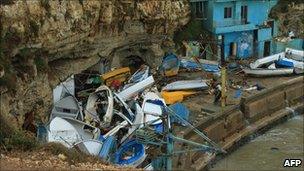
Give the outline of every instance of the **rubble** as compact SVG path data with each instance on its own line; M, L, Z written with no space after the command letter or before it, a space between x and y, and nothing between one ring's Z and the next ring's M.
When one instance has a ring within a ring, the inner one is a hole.
M90 76L86 82L86 86L82 86L75 91L75 84L70 80L62 83L56 90L56 97L58 100L54 101L54 107L51 114L49 123L38 131L40 139L46 138L43 142L58 142L69 148L74 148L86 154L98 157L108 162L115 164L134 167L154 167L155 163L151 165L147 161L155 160L153 156L163 154L150 154L148 149L163 145L172 141L167 142L168 135L166 129L171 129L171 124L178 124L182 126L190 126L188 120L190 113L186 106L180 103L186 97L208 89L208 86L205 79L171 81L171 83L159 84L158 80L167 77L177 75L179 71L180 59L174 54L166 55L158 72L163 72L164 75L152 75L149 66L145 65L140 66L132 75L128 67L113 70L100 76L100 82L96 75L93 80ZM159 137L154 140L144 141L142 141L150 136L154 136ZM177 137L176 141L183 140ZM91 84L100 86L96 88ZM210 143L210 138L205 142ZM214 64L203 64L206 66ZM144 129L146 133L141 134ZM202 132L202 137L206 138ZM201 150L206 150L205 147ZM211 143L210 146L215 145Z

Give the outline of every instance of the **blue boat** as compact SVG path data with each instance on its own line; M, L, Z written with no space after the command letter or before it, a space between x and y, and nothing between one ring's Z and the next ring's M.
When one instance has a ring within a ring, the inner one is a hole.
M139 143L138 142L134 140L130 140L122 145L121 146L115 154L114 164L115 163L119 165L123 165L135 167L139 166L145 159L146 158L145 149L144 145Z
M166 76L172 76L177 75L177 74L179 70L180 65L180 61L178 57L172 53L168 55L163 58L162 64L160 68L160 69L164 74Z

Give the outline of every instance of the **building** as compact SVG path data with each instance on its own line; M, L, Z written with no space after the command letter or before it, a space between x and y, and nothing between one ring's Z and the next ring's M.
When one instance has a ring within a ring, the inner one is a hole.
M239 58L247 58L253 56L259 56L257 57L267 56L273 53L272 47L274 43L273 40L277 33L276 22L268 17L271 9L277 2L277 0L190 0L192 12L193 16L197 19L202 20L203 28L207 30L216 40L222 38L224 45L224 54L226 58L230 56L235 56Z

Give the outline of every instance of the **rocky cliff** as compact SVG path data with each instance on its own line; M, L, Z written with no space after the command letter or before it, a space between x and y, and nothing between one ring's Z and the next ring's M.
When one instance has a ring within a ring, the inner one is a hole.
M173 44L171 37L176 30L188 22L190 10L188 0L68 0L37 0L33 1L21 0L1 0L0 5L1 38L0 55L0 69L1 115L10 116L19 125L23 124L25 115L32 120L44 120L48 114L52 101L52 89L58 82L72 74L80 72L95 64L103 58L118 65L122 63L123 59L131 55L139 56L150 65L155 65L164 52L171 49Z
M275 19L279 22L279 26L280 36L287 36L290 31L294 32L296 37L304 39L304 1L302 0L279 0L277 5L271 10L270 16Z

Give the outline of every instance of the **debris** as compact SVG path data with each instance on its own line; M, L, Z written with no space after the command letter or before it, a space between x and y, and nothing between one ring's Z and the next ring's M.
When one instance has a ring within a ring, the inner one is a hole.
M78 103L75 97L71 96L68 96L61 99L55 103L50 116L51 119L57 117L66 117L76 119L83 120L83 116L82 109Z
M49 125L48 140L50 142L58 142L64 145L69 148L72 148L74 144L83 140L94 139L98 139L100 135L100 130L97 128L90 125L74 119L69 118L65 118L55 117L56 118L52 119Z
M101 77L107 86L110 86L112 82L112 81L116 80L120 80L118 81L123 82L130 76L130 69L129 67L125 67L123 68L117 69L110 72L108 72L102 75Z
M74 145L74 148L76 148L81 151L85 153L86 154L96 156L98 156L101 149L103 145L103 143L97 140L89 139L91 140L84 140L79 142Z
M104 141L101 149L98 156L102 159L106 161L111 161L113 160L111 156L116 152L117 148L117 144L116 140L117 141L115 137L114 136L110 136L108 137L107 137Z
M150 71L150 67L146 65L141 65L141 67L131 75L129 67L117 69L99 76L89 77L84 77L80 80L74 79L78 82L82 82L86 85L77 85L75 89L74 80L61 84L55 93L58 100L54 103L54 107L52 111L49 124L45 127L39 125L38 136L40 140L46 139L49 142L57 142L62 144L69 148L75 148L87 154L95 156L112 163L134 167L143 166L155 159L154 154L150 156L146 153L146 149L157 147L167 147L165 144L173 143L173 140L183 142L188 141L174 136L170 137L168 131L173 131L171 126L174 122L184 126L189 126L195 129L188 121L190 113L186 106L180 103L186 97L198 93L198 90L202 90L209 89L206 81L201 79L195 80L178 80L164 86L160 94L158 90L162 84L154 85L155 81L153 76ZM197 58L193 61L188 61L180 62L179 58L173 54L169 54L163 58L163 62L159 69L163 72L165 76L173 76L178 74L180 65L184 63L186 67L201 69L216 74L219 68L217 63L205 60L201 61ZM203 150L218 149L213 142L200 131L194 131L206 140L207 144L215 147L208 148L204 145L195 143L199 148L194 150ZM175 79L175 77L169 78L160 77L163 79ZM150 164L149 169L155 166ZM77 97L74 96L76 90ZM81 108L83 104L86 108ZM73 85L68 88L69 84Z
M144 117L144 121L145 123L148 122L152 124L153 125L161 123L162 121L160 117L163 113L162 108L165 104L165 103L164 99L161 99L157 94L152 92L148 92L148 93L144 95L144 99L142 107L143 111L145 115Z
M200 90L208 89L208 86L204 80L180 80L182 81L177 81L166 85L162 90L169 91L177 90L181 90L198 89L202 89Z
M102 127L109 127L110 124L112 120L113 114L113 107L114 103L112 91L106 86L99 86L94 93L90 94L89 99L88 97L85 113L85 117L86 121L90 123L95 123L92 125L98 125Z
M61 99L67 96L75 96L75 86L74 75L71 76L66 80L62 82L57 86L55 88L53 91L53 103L55 103Z
M149 66L145 65L142 65L131 77L128 81L128 83L137 83L142 81L148 78L149 74Z
M165 74L163 75L170 77L168 76L173 76L177 75L177 74L179 70L180 65L180 61L177 56L171 53L171 54L168 55L164 57L161 65L160 70Z
M154 79L153 76L150 76L144 80L133 85L132 86L125 89L119 93L117 94L124 100L128 100L132 97L136 95L140 92L141 92L152 85L154 83Z
M183 101L185 97L193 95L197 93L198 92L192 91L170 91L172 92L166 91L162 91L161 94L164 99L167 105L168 104L173 104L178 102L182 102Z

